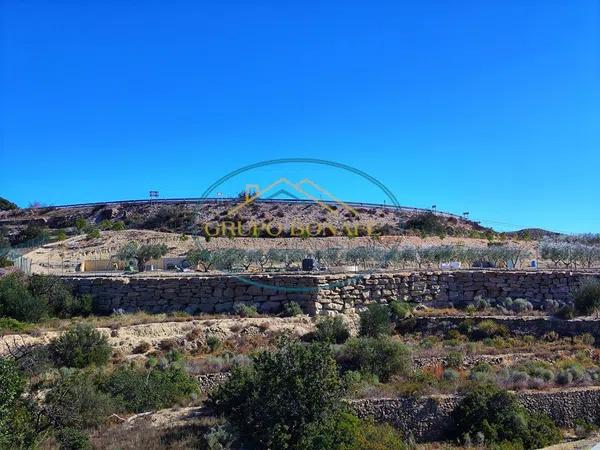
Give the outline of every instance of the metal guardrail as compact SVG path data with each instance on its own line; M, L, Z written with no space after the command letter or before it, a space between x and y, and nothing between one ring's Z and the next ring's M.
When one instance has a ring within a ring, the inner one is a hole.
M86 207L91 207L107 205L132 204L154 204L158 203L165 204L206 204L239 201L239 198L230 197L208 198L195 198L148 199L130 200L99 202L59 205L39 208L41 209L48 208L56 209ZM332 205L338 205L341 203L357 208L364 207L379 208L402 211L417 212L433 212L441 216L452 217L472 222L474 221L457 214L425 208L410 207L406 206L364 202L337 202L329 200L318 200L322 203ZM257 199L256 203L281 203L312 204L316 201L301 199Z

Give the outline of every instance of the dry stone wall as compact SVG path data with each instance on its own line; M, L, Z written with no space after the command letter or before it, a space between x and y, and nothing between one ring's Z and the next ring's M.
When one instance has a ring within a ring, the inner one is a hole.
M453 428L452 413L460 401L460 397L451 395L441 395L439 396L391 398L385 399L367 399L350 401L351 405L358 415L362 417L372 417L376 422L388 423L407 434L411 434L419 441L437 441L447 439ZM525 391L517 393L517 400L530 411L547 414L559 427L574 427L578 420L590 423L600 424L600 388L596 387L566 389L559 391Z
M65 278L79 294L91 294L100 310L108 312L119 308L129 311L144 310L152 312L161 312L179 310L210 313L231 311L234 303L254 304L262 311L271 312L279 310L283 304L292 301L299 303L308 314L330 314L355 312L371 302L387 302L396 299L422 303L432 306L462 305L472 301L477 296L489 299L524 298L539 306L546 298L567 302L571 300L571 291L584 276L600 277L599 273L591 273L564 271L538 271L467 270L461 271L407 272L389 272L358 275L350 274L267 274L243 276L228 275L146 276L142 275L117 277L71 276Z

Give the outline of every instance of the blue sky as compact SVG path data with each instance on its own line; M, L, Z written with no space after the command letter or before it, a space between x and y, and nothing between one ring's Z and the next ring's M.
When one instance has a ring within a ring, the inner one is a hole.
M290 2L2 1L1 38L0 154L2 166L0 194L24 206L35 200L51 204L147 197L148 189L158 189L163 197L199 196L215 179L241 166L272 158L309 157L337 161L362 169L388 186L402 204L471 213L471 217L501 230L533 226L569 232L600 231L600 1L558 1ZM239 179L224 192L240 190L245 182L269 183L269 176L312 177L338 197L349 200L384 201L384 195L336 172L286 166L285 173L275 171Z

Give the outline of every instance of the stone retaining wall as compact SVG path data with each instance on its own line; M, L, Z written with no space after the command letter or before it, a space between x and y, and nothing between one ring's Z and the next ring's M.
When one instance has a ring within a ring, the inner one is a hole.
M360 417L372 417L375 421L388 423L407 434L411 434L419 441L440 441L448 438L454 425L452 418L452 412L458 405L461 397L445 395L446 396L408 397L389 399L372 399L354 400L350 402L352 407ZM566 389L559 391L525 391L517 393L518 401L529 410L547 414L559 427L574 427L576 420L582 420L586 422L600 424L600 387Z
M525 335L531 335L540 338L552 331L563 337L573 337L588 333L594 336L600 343L600 319L585 318L583 319L563 320L551 317L535 317L485 316L461 317L453 316L451 317L417 317L413 319L414 325L413 331L420 332L427 334L447 333L449 330L458 328L463 321L469 320L475 323L490 319L505 325L511 333Z
M226 275L153 276L118 276L114 277L72 276L64 277L79 294L91 294L100 310L108 312L118 308L128 311L145 310L151 312L162 312L178 310L213 313L231 311L234 303L256 304L261 311L272 312L279 310L283 304L292 301L299 303L309 314L328 314L353 312L370 302L384 302L398 299L423 303L433 306L460 305L472 301L475 296L491 299L510 297L515 298L524 298L537 305L549 298L569 302L572 289L577 285L582 277L593 276L600 278L600 274L564 271L536 271L466 270L462 271L410 272L390 272L361 275L347 274L267 274L242 276Z

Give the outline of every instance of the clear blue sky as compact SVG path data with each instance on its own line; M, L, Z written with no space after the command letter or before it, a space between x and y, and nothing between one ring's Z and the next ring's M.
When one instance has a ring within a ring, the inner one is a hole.
M281 157L320 157L361 168L387 184L402 204L437 208L459 213L469 210L472 217L500 229L535 226L571 232L600 232L600 2L591 0L354 2L106 1L2 1L1 6L1 194L23 206L35 200L51 204L147 197L148 189L158 189L163 197L197 196L216 178L247 163ZM361 189L329 173L326 187L340 198L381 202L383 195Z

